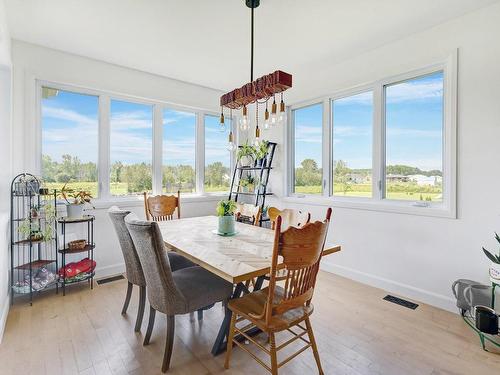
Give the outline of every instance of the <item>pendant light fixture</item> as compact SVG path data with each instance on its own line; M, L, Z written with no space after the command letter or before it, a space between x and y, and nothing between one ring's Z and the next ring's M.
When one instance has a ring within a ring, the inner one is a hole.
M248 131L251 125L248 114L248 105L255 103L256 107L255 144L260 144L260 130L258 122L258 104L265 104L264 120L263 129L267 130L279 124L283 124L285 119L285 104L283 96L283 92L292 87L292 75L279 70L277 70L254 80L254 11L260 4L260 0L245 0L246 5L251 11L250 75L250 82L221 96L220 100L221 110L221 129L224 122L224 117L223 113L224 107L231 109L243 109L238 127L242 131ZM279 113L276 102L275 94L281 94ZM234 146L227 146L236 148L231 130L228 143ZM272 98L273 100L271 107L271 112L268 111L268 101Z

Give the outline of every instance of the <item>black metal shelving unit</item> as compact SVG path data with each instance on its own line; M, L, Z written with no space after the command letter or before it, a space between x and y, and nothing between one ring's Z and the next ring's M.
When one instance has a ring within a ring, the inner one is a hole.
M10 275L11 297L11 305L14 301L14 298L20 295L29 295L29 301L32 306L34 294L46 290L55 289L58 293L57 275L58 265L57 248L56 191L42 188L40 182L34 175L27 173L21 173L12 180L11 187L10 236L11 244L10 260L11 264Z
M277 143L272 142L268 142L266 156L262 159L253 161L253 165L247 166L242 166L239 160L236 164L232 178L229 199L238 202L238 198L245 197L254 198L254 205L260 205L262 211L264 210L266 197L273 194L267 191L267 187L271 170L273 169L272 164ZM243 191L243 188L241 184L242 179L249 175L252 176L257 183L255 184L254 191ZM269 220L267 217L261 216L260 225L264 222Z
M59 278L59 283L61 283L63 290L63 296L65 296L66 286L84 281L88 281L92 290L95 273L94 269L92 269L86 274L73 280L67 280L65 268L66 266L66 256L74 254L86 253L87 257L92 263L94 259L94 250L95 246L94 239L94 225L95 217L92 215L85 215L80 218L63 217L58 219L58 222L61 226L61 234L63 242L63 248L58 250L62 257L62 262L63 276ZM70 249L66 241L66 232L67 234L66 226L73 224L86 224L87 233L86 244L84 248L80 249Z

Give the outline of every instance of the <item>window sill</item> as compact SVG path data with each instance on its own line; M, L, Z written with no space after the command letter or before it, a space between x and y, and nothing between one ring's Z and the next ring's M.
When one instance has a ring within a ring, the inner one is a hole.
M142 195L141 196L121 197L115 197L108 199L95 199L92 203L96 210L108 209L112 206L116 205L121 207L138 207L144 205L144 199ZM187 204L204 202L217 201L227 197L228 193L208 193L204 194L181 194L181 204Z
M283 197L281 201L290 203L323 206L328 206L342 208L384 212L413 215L446 218L455 219L457 218L455 209L450 208L443 205L432 205L425 207L417 206L416 202L396 201L378 201L368 198L349 199L349 198L330 197L306 195L301 196L293 196Z

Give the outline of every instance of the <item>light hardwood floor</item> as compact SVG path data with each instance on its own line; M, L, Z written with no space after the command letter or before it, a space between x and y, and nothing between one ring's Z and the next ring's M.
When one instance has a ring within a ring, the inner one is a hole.
M477 336L468 329L459 316L425 305L414 311L383 301L384 291L321 271L314 298L315 310L312 321L325 374L372 374L376 375L449 374L500 374L500 355L482 351ZM165 339L165 316L158 314L150 345L143 348L142 342L147 322L146 314L141 333L135 334L133 330L139 292L134 291L127 317L120 314L126 291L126 281L117 281L95 287L92 292L83 285L70 287L66 297L50 293L38 297L33 306L19 302L12 307L8 319L3 342L0 346L0 374L79 374L83 375L102 374L159 374ZM236 348L233 352L231 370L223 370L224 355L215 358L209 353L223 315L220 304L206 312L202 323L189 315L177 317L176 334L170 374L204 375L209 374L265 374L264 370L245 353ZM312 351L308 350L282 368L280 374L293 375L304 375L317 373Z

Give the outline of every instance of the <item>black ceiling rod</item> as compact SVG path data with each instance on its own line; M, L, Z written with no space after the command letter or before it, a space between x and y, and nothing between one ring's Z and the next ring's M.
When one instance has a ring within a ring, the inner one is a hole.
M251 67L250 78L250 82L253 82L254 62L254 9L258 7L260 4L260 0L245 0L246 2L247 8L248 6L251 10Z

